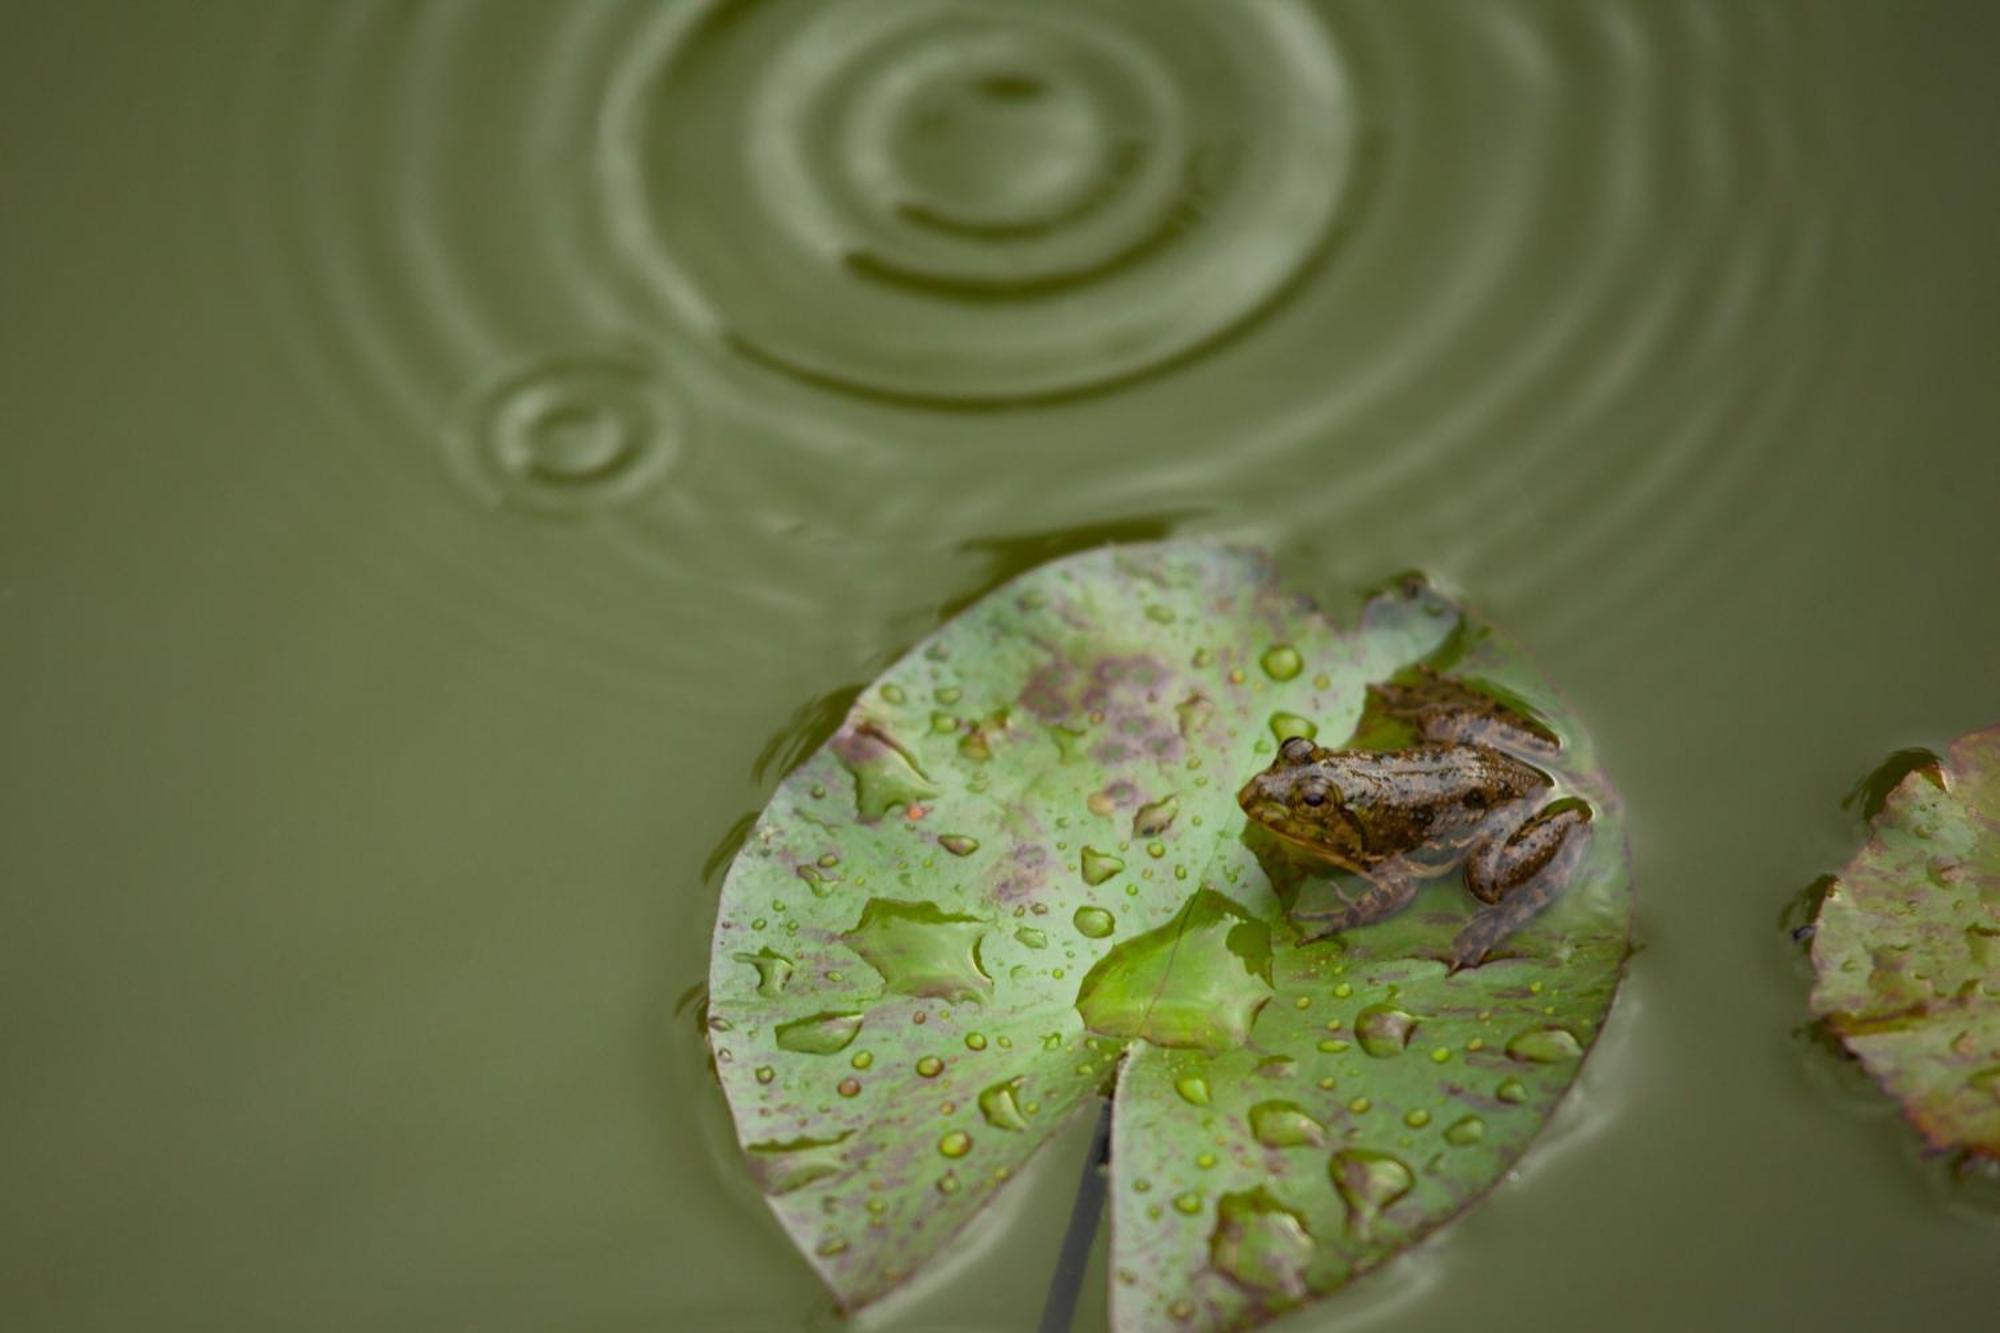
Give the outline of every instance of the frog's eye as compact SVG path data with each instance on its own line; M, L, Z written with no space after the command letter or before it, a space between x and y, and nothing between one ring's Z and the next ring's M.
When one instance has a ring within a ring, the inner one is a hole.
M1314 751L1313 741L1303 736L1294 736L1287 739L1283 744L1280 752L1281 756L1287 763L1295 765L1304 763L1310 760Z
M1311 783L1306 785L1301 789L1300 798L1305 805L1316 807L1324 805L1328 799L1329 793L1327 787L1321 783Z

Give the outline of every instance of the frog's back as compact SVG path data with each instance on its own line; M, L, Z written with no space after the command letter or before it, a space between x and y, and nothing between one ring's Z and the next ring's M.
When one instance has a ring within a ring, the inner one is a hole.
M1349 806L1381 809L1409 805L1433 806L1456 803L1478 809L1532 796L1552 785L1543 772L1503 751L1483 745L1458 743L1427 743L1393 750L1341 752L1338 767L1343 795Z
M1535 797L1552 785L1542 772L1502 751L1470 744L1424 744L1390 751L1350 751L1339 756L1341 802L1362 830L1365 861L1376 861L1419 854L1417 859L1438 861L1440 867L1450 864L1480 832L1496 807Z

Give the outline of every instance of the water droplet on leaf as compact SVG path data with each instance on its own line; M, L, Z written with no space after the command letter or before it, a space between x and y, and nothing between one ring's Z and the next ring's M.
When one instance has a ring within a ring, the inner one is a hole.
M1280 711L1273 714L1269 720L1269 727L1274 737L1280 744L1294 737L1303 737L1310 740L1317 737L1317 725L1310 720L1293 713Z
M1115 931L1115 917L1108 910L1091 906L1084 906L1077 909L1073 917L1073 924L1078 932L1088 938L1097 939L1108 937Z
M988 925L975 917L945 913L935 903L876 898L868 901L857 924L839 938L881 974L886 991L912 996L971 1001L980 1000L992 990L992 981L980 964L979 947Z
M1019 1077L991 1085L979 1094L978 1103L982 1115L988 1124L997 1129L1010 1132L1019 1132L1028 1129L1028 1123L1016 1100L1016 1090L1023 1080Z
M754 954L741 952L734 955L735 961L748 964L755 968L758 976L757 992L761 997L774 999L781 996L794 971L794 964L792 960L767 947Z
M1214 1049L1243 1045L1258 1011L1270 996L1270 930L1230 899L1208 888L1195 891L1175 917L1159 928L1131 938L1110 950L1084 977L1075 1003L1087 1026L1101 1036L1120 1039L1142 1038L1157 1046Z
M1347 1205L1349 1230L1359 1239L1368 1240L1375 1220L1381 1212L1410 1192L1416 1180L1408 1165L1390 1155L1366 1149L1344 1149L1331 1157L1330 1172L1334 1186Z
M1253 1106L1248 1114L1252 1135L1265 1147L1280 1148L1323 1145L1325 1139L1325 1128L1320 1122L1295 1103L1283 1100L1269 1100Z
M864 720L836 735L830 744L839 760L854 779L857 813L864 822L917 805L933 797L937 789L912 752L877 722Z
M749 1162L762 1190L770 1196L784 1195L838 1174L842 1168L842 1157L839 1148L851 1134L843 1133L835 1137L818 1139L808 1138L750 1145L748 1149Z
M832 1054L841 1051L853 1041L862 1027L863 1019L857 1012L825 1012L779 1025L775 1030L776 1043L782 1049L798 1053L815 1054Z
M1479 1142L1484 1139L1485 1127L1483 1120L1475 1115L1468 1115L1456 1121L1444 1131L1444 1138L1455 1146L1468 1146Z
M1121 858L1086 845L1081 854L1081 875L1086 884L1094 887L1103 883L1123 870L1125 865Z
M1213 702L1196 692L1176 706L1179 734L1185 739L1191 739L1200 733L1213 715Z
M1132 834L1135 839L1154 838L1166 832L1171 826L1180 811L1177 795L1170 794L1157 801L1142 806L1135 812L1132 825Z
M1260 658L1260 664L1267 675L1272 679L1279 682L1290 681L1299 675L1303 666L1302 658L1295 648L1287 644L1277 644L1267 649Z
M1580 1058L1583 1050L1574 1035L1562 1028L1551 1027L1530 1030L1517 1035L1507 1043L1506 1054L1517 1061L1540 1063L1556 1063Z
M1400 1055L1408 1045L1417 1021L1410 1013L1388 1005L1374 1005L1363 1009L1356 1017L1354 1024L1355 1032L1365 1052L1372 1057L1385 1058Z
M1300 1214L1282 1204L1262 1186L1250 1191L1223 1195L1218 1203L1216 1224L1210 1240L1210 1265L1241 1286L1263 1293L1274 1293L1287 1300L1298 1300L1307 1293L1306 1271L1314 1252L1314 1242Z

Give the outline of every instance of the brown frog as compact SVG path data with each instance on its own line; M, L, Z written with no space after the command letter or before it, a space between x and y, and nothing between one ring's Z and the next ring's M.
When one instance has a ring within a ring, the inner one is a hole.
M1421 669L1413 682L1372 687L1367 718L1401 724L1417 740L1397 749L1326 749L1301 736L1286 740L1271 767L1253 777L1237 795L1244 812L1309 864L1354 872L1368 886L1352 897L1334 896L1328 906L1294 910L1293 917L1313 938L1369 924L1407 907L1422 882L1463 867L1467 889L1483 904L1453 942L1448 960L1455 969L1475 965L1562 889L1588 841L1591 814L1580 801L1550 802L1555 787L1549 776L1521 756L1553 755L1560 747L1559 738L1529 717L1448 677Z

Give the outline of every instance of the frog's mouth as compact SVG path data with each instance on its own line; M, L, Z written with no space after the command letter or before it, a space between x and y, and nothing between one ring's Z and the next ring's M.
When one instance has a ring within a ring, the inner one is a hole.
M1310 846L1291 831L1294 826L1294 818L1288 801L1281 796L1272 794L1263 778L1263 774L1251 779L1237 794L1237 802L1250 821L1287 843L1297 847L1306 848Z
M1288 808L1285 802L1270 795L1263 781L1263 775L1259 774L1244 785L1236 795L1237 803L1250 820L1268 828L1285 820Z

